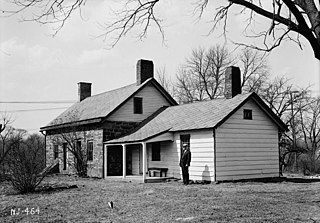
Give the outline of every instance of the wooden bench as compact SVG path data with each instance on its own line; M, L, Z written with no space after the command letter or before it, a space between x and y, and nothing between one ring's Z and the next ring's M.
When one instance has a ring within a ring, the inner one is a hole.
M162 173L164 173L164 176L165 178L168 170L168 168L162 168L154 167L150 167L149 169L148 167L148 173L150 178L152 174L153 178L155 174L155 172L159 172L160 173L160 177L162 177Z

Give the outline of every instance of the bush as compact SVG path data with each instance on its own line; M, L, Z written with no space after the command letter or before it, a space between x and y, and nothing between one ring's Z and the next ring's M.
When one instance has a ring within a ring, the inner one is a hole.
M308 175L319 174L320 172L320 161L316 161L314 162L314 166L312 166L312 163L309 154L303 154L299 156L298 163L299 171L301 171L304 175Z
M35 191L36 187L41 183L46 174L46 171L42 171L44 168L44 143L41 137L37 135L32 135L25 140L22 140L21 138L14 140L9 144L10 150L6 158L7 170L8 174L7 179L12 183L13 187L21 193L26 193Z

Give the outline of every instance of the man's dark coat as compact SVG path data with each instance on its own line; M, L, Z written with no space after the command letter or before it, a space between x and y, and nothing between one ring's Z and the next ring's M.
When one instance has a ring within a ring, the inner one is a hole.
M184 152L180 160L180 167L190 166L191 158L191 152L188 150L184 151Z

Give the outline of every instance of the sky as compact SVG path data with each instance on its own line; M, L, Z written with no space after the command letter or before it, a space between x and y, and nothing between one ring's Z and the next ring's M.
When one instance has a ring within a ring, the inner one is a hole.
M44 126L61 113L73 103L77 101L77 82L92 82L92 95L118 88L135 82L135 72L136 62L140 59L153 60L156 70L165 68L167 75L174 79L179 67L191 53L192 49L200 46L207 48L216 44L226 44L230 50L235 47L229 39L239 42L248 40L243 37L243 32L245 15L236 14L229 17L228 40L221 36L221 27L214 33L208 34L212 26L211 20L214 10L226 1L220 0L210 4L200 20L193 13L194 5L192 0L186 1L162 0L156 8L156 13L161 18L165 35L164 42L157 28L152 25L146 38L141 41L136 38L136 30L121 39L115 47L110 48L110 39L97 38L102 32L100 23L112 21L113 16L110 11L119 7L119 1L105 0L88 1L80 13L76 11L56 36L52 36L54 27L49 25L43 25L33 22L21 22L21 18L31 12L10 17L0 17L0 113L8 112L14 120L13 127L27 129L30 133L38 132L40 127ZM304 42L303 51L295 43L287 42L269 54L268 59L272 77L283 76L288 77L295 86L304 87L311 85L311 89L314 95L319 95L320 91L319 77L320 71L320 63L314 58L313 53L307 42ZM257 21L262 24L271 23L262 19ZM1 1L1 9L5 6ZM28 102L26 103L11 103L13 102Z

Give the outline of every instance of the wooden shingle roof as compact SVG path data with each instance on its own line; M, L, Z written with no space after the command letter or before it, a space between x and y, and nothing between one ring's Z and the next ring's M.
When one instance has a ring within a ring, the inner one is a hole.
M95 123L99 122L104 118L105 118L117 109L121 105L127 100L149 83L154 85L172 104L177 104L174 100L160 85L154 78L150 78L140 85L137 85L136 83L110 91L95 95L94 95L74 104L47 125L39 129L42 130L47 130L57 128L60 126L67 125L71 123L83 124L86 123Z
M142 141L153 137L165 132L169 132L190 130L215 128L219 126L247 101L251 98L256 99L257 103L265 103L254 93L250 93L246 94L240 94L230 99L226 99L224 98L188 104L173 106L161 109L164 111L160 111L152 119L141 125L132 133L120 138L108 141L106 143L111 144ZM286 126L280 119L273 115L273 112L267 107L260 105L263 110L265 110L281 129L286 130Z

